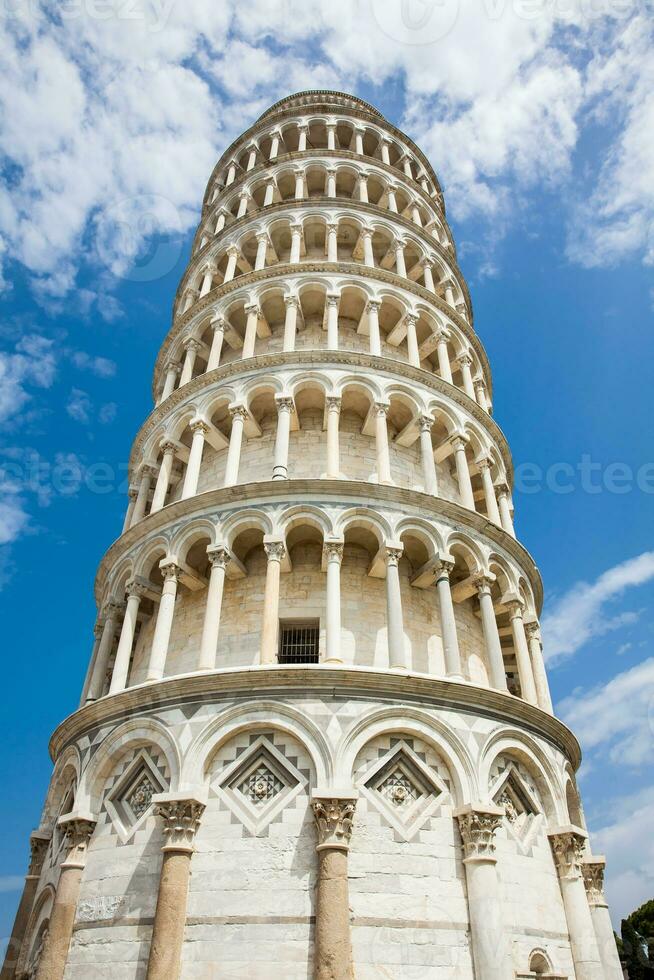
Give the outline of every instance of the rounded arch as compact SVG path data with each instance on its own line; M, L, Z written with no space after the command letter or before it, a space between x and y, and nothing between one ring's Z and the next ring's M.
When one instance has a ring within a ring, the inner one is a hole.
M477 797L477 785L474 764L468 750L451 728L439 719L420 709L404 706L401 714L395 706L377 709L355 723L349 731L343 734L335 752L336 778L345 785L351 783L356 758L363 747L374 738L384 734L401 733L418 737L428 743L442 758L452 777L454 806L460 806Z
M42 812L41 825L49 830L53 827L56 820L61 811L61 806L66 796L72 788L76 788L79 783L81 771L81 759L77 746L69 745L57 760Z
M174 791L180 786L181 754L176 742L170 733L169 728L155 718L134 718L118 726L101 744L82 776L78 792L78 804L80 809L95 813L99 811L106 778L118 759L128 751L149 745L154 745L165 755L170 773L170 790Z
M169 550L169 540L167 536L161 534L146 543L139 552L134 565L134 571L136 575L140 575L147 578L152 569L156 563L168 554Z
M186 561L187 554L197 542L208 537L212 545L216 543L217 537L215 522L206 517L199 517L186 524L174 533L170 543L170 551L182 561Z
M335 524L335 530L338 536L344 536L349 531L355 528L362 528L372 533L377 540L379 547L383 545L385 540L391 539L392 529L388 521L371 508L365 507L352 507L340 514Z
M252 508L228 516L221 526L220 530L230 549L236 538L245 531L255 530L260 531L263 535L272 534L273 530L273 523L270 515L260 510Z
M303 745L312 759L317 785L330 785L333 781L334 766L329 744L320 730L303 712L291 706L274 701L264 702L247 705L240 705L227 709L210 721L196 737L185 754L183 767L184 781L191 785L203 785L206 781L206 769L212 758L224 743L242 731L252 731L256 729L274 729L288 733Z
M333 534L333 525L326 513L319 507L307 504L294 506L283 512L277 521L276 525L284 539L295 528L305 524L317 529L323 537Z
M480 754L479 765L479 779L482 792L487 796L490 791L490 774L493 763L500 754L521 761L535 781L541 797L548 826L555 826L563 822L563 809L555 769L536 739L521 730L507 727L494 732L487 740Z

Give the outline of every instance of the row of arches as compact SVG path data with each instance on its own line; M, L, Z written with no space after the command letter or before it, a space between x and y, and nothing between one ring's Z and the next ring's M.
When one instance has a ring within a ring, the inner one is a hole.
M104 586L95 650L83 698L93 700L132 685L192 671L279 664L285 624L305 625L313 631L310 663L340 664L410 671L461 680L515 694L548 711L552 711L543 664L535 602L530 583L514 562L449 528L418 519L380 519L379 514L361 507L338 510L298 505L282 511L250 508L225 517L218 525L204 518L185 522L170 538L162 534L117 562Z
M359 352L386 357L424 370L459 388L488 413L492 407L486 366L476 343L471 343L459 324L423 300L394 285L380 287L363 279L344 276L326 277L301 273L246 288L236 287L223 298L193 313L183 331L172 335L159 359L155 380L158 403L197 376L239 359L266 353L287 352L305 349ZM200 292L205 296L213 283L205 276Z
M247 173L260 164L266 164L284 154L294 154L323 149L331 151L348 150L360 156L379 161L398 170L406 177L417 182L426 195L441 201L441 196L428 172L415 152L381 126L345 118L317 116L283 121L260 134L248 134L246 141L220 168L211 183L210 200L225 187L229 187L239 175Z
M236 383L211 386L173 408L137 444L131 470L130 505L125 523L126 530L167 505L221 487L272 480L301 479L353 480L407 488L449 500L480 513L515 537L507 464L497 442L469 413L427 390L389 379L377 379L370 370L357 372L297 368L259 374Z
M469 321L466 295L458 277L441 257L431 251L419 235L400 233L390 220L370 216L368 223L359 212L343 210L325 211L303 209L302 211L279 214L269 220L249 225L214 242L200 264L192 263L180 285L174 309L174 317L185 314L197 300L215 288L250 272L281 265L323 262L359 264L371 269L381 269L417 284L443 298L456 313Z
M439 212L400 177L396 182L383 169L372 167L363 168L352 162L326 158L305 164L288 161L267 167L265 172L257 172L215 198L203 216L195 240L194 251L201 251L212 239L237 219L260 211L274 204L299 200L320 202L329 199L355 201L376 206L405 218L430 234L442 247L452 249L451 239Z

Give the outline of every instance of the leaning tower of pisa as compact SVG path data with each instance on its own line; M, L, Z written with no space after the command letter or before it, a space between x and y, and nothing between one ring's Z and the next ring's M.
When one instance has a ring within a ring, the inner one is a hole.
M273 104L223 155L209 179L199 226L154 371L154 408L135 437L130 460L131 489L123 531L101 560L95 587L98 611L93 650L79 709L59 725L50 742L54 770L1 980L177 980L349 980L508 980L537 977L615 980L622 976L602 887L604 859L590 850L575 781L579 744L552 711L538 628L543 591L537 569L514 531L510 448L492 413L492 383L434 171L421 150L372 106L347 94L311 90Z

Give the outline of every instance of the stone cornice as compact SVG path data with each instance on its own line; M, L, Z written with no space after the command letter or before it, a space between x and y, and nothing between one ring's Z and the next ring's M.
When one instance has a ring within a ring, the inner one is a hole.
M231 194L242 185L255 178L263 175L279 164L298 162L311 162L318 158L356 163L364 170L373 165L389 176L391 184L401 182L408 187L427 205L435 209L448 233L455 253L456 247L450 226L445 216L444 208L439 201L424 191L422 187L400 170L392 165L386 164L380 159L361 156L353 151L345 149L330 150L326 148L309 148L304 151L295 151L278 154L274 161L265 161L256 165L252 170L240 173L231 185L222 189L218 198L214 201L207 200L210 184L203 202L201 217L198 227L199 231L205 219L214 209L218 209L225 195Z
M194 303L191 309L176 319L162 343L155 364L152 392L155 400L160 381L160 368L168 358L172 344L185 330L189 322L219 300L238 290L276 279L282 280L304 274L339 275L358 277L367 281L383 283L402 289L428 303L455 323L479 357L488 386L489 395L492 401L492 381L489 362L484 348L473 327L440 297L410 280L376 267L372 268L359 263L310 262L278 264L259 271L246 273L213 289L203 297Z
M471 299L465 278L456 260L456 256L432 237L425 229L399 214L373 204L352 199L332 198L324 196L299 200L291 199L275 203L248 213L230 223L221 234L237 232L251 224L255 225L266 221L269 216L275 216L286 211L296 211L300 210L304 213L328 208L350 210L355 214L359 211L385 220L392 224L397 224L420 241L430 251L437 253L447 265L451 272L457 279L464 294L471 323L474 322ZM198 266L207 261L207 255L217 244L217 239L211 239L200 252L191 255L189 262L179 283L173 301L173 309L178 305L184 290L188 287L189 274L196 274ZM194 240L194 245L200 230L200 226Z
M55 761L67 745L102 724L113 723L155 710L191 702L209 703L234 698L255 700L259 697L320 697L387 701L393 704L443 708L474 715L483 715L524 729L547 740L565 755L576 770L581 760L580 746L574 735L561 721L518 697L469 683L452 681L423 674L407 674L362 667L330 667L322 665L273 666L223 669L208 673L187 674L136 686L114 695L105 697L76 711L58 726L50 740L50 756Z
M197 516L218 508L239 505L250 507L280 498L285 504L294 499L343 503L349 500L354 504L368 499L375 505L395 505L409 514L418 509L421 517L442 517L459 527L473 529L481 536L498 545L519 564L529 579L537 612L541 610L543 595L542 583L538 569L526 548L516 539L484 516L455 502L408 489L360 481L317 479L281 480L241 484L212 490L167 505L126 531L111 545L99 564L95 582L95 598L99 607L107 574L126 553L141 541L145 541L182 518Z
M335 106L331 109L316 109L323 104L317 99L313 106L313 112L345 116L367 121L372 126L384 129L396 138L398 142L405 144L422 164L432 180L439 196L438 201L445 215L445 208L440 183L431 163L424 153L408 135L388 121L385 117L363 110L355 111L352 107L342 106ZM203 200L204 204L217 175L230 159L252 140L253 135L261 130L264 134L283 120L295 118L311 112L312 106L308 105L300 108L294 107L279 111L274 117L261 117L257 120L243 133L238 136L223 153L217 162L211 174ZM419 187L418 183L414 181L415 186Z
M357 106L383 120L385 118L382 113L371 104L352 94L335 90L304 90L288 95L274 103L258 117L257 122L262 121L280 110L286 105L299 99L316 98L327 104L340 105L339 99L344 99L357 103ZM335 100L331 103L330 98L336 96Z
M405 380L415 381L451 400L473 417L493 438L502 455L509 485L512 484L513 467L508 442L498 423L461 389L430 372L390 358L346 350L300 349L292 352L280 352L257 355L251 358L232 361L212 371L201 374L181 388L176 388L163 403L153 409L140 428L133 442L129 462L129 471L133 478L133 469L139 463L145 441L160 422L181 404L209 387L232 379L277 367L291 368L298 365L352 367L366 368Z

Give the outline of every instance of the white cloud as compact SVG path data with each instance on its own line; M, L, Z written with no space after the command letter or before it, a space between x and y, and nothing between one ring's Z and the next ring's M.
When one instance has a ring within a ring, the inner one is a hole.
M67 414L74 420L82 424L86 425L90 424L93 406L89 394L80 389L73 388L70 393L66 407Z
M52 340L37 334L28 334L19 341L12 352L0 351L0 423L5 422L20 411L31 398L30 387L49 388L53 383L56 371L56 359Z
M609 681L586 691L575 692L558 704L558 712L564 721L575 731L585 750L592 752L600 747L603 755L619 766L638 767L650 761L654 747L654 656L631 668L618 674Z
M114 361L101 356L94 356L82 351L73 351L70 358L78 369L88 371L101 378L110 378L114 376L116 372L116 365Z
M0 502L0 545L8 544L16 540L27 527L29 523L29 516L24 508L23 503L18 497L10 498Z
M620 921L645 901L651 898L654 891L654 836L652 832L652 813L654 806L654 786L650 786L631 797L611 801L611 819L594 831L592 836L594 851L607 854L605 889L615 929L619 931Z
M639 556L625 561L605 572L593 583L578 582L568 592L546 609L542 622L545 644L545 653L548 660L556 660L573 654L590 639L633 621L638 614L633 612L622 612L617 615L610 615L604 607L627 589L639 586L654 579L654 552L646 552Z

